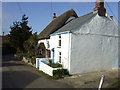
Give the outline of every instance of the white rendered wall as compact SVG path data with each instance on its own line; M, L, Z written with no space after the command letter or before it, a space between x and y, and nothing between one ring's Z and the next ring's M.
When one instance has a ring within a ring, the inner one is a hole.
M111 69L116 68L118 68L118 30L116 24L109 18L105 17L101 17L97 15L94 18L89 21L84 25L81 27L80 27L73 32L71 36L71 55L70 68L70 72L71 74L84 73L93 72L98 71Z
M70 46L69 41L70 43L70 38L69 40L70 34L68 33L64 34L61 34L61 47L57 46L59 45L59 35L55 35L50 37L50 46L51 50L53 47L55 51L55 53L54 57L55 56L54 60L55 58L54 62L56 63L59 62L59 52L61 52L61 63L63 66L63 67L68 69L69 67L69 57L70 49L68 49Z
M55 36L50 36L50 49L53 49L54 47L54 62L57 63L58 61L58 57L57 59L58 55L58 49L60 49L56 47L58 47L58 43L59 37L58 35L53 35ZM52 54L53 54L51 50L51 57L51 59L53 55Z
M69 64L70 56L69 58L70 48L70 33L66 34L61 34L61 55L62 63L63 67L69 70Z
M43 43L44 43L44 44L47 50L48 48L49 50L48 43L50 46L50 44L49 40L51 39L42 39L44 40L40 40L39 39L38 44Z
M51 76L53 76L53 71L54 69L46 64L40 61L39 66L40 67L39 70L40 70L47 74Z

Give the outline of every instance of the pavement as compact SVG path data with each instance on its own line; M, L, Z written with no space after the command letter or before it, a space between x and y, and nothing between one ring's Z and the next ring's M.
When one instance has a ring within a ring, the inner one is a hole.
M37 70L29 65L23 63L20 58L16 58L11 55L5 55L7 56L3 56L2 59L3 63L2 61L2 88L72 88L72 86L58 81L57 80L49 79L41 75L40 74Z
M120 79L120 72L119 74L120 71L117 69L113 70L109 70L101 71L90 73L81 74L73 75L69 77L66 77L62 79L60 79L57 81L71 85L73 85L74 88L98 88L99 86L102 75L104 75L103 84L102 83L102 88L108 88L113 84L119 81L117 80L120 80L119 77ZM115 89L118 90L120 89Z

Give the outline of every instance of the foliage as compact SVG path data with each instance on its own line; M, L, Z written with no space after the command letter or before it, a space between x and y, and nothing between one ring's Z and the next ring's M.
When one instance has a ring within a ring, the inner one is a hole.
M24 53L22 56L26 58L26 59L31 58L32 58L32 54Z
M67 69L63 69L61 64L57 63L53 63L52 64L51 59L49 59L49 64L48 65L54 68L59 68L61 69L53 70L53 76L48 76L50 75L46 74L41 71L38 72L42 72L42 74L46 76L51 79L57 79L61 78L66 75L69 75L69 73Z
M54 68L58 68L63 66L62 65L58 63L52 63L52 59L47 60L49 61L48 65Z
M2 55L8 54L12 54L16 52L15 48L11 46L9 42L7 43L2 43Z
M19 54L20 57L25 57L28 60L28 62L30 62L30 63L35 64L36 63L36 57L31 54L28 54L28 53L21 53L21 54ZM18 55L18 54L17 55Z
M58 69L53 71L53 76L59 77L60 78L66 75L69 75L69 73L67 69Z
M52 64L52 59L47 60L49 61L49 64Z
M30 38L24 42L25 53L26 52L29 54L35 55L35 48L37 44L37 33L33 33L35 34L32 34Z
M14 47L12 47L9 41L9 36L7 35L3 36L1 36L2 40L2 53L3 55L8 54L14 54L16 51Z
M58 63L49 63L48 65L54 68L58 68L63 66L62 65Z
M38 70L37 70L41 75L47 77L49 79L58 79L61 78L57 75L53 76L50 76L42 71Z
M31 27L30 27L26 24L28 24L28 19L27 21L28 17L25 16L27 15L23 15L22 18L21 22L15 21L14 23L13 21L13 26L10 26L11 31L10 32L9 37L10 35L10 42L13 48L14 47L15 47L18 53L19 52L24 52L24 49L23 44L26 40L30 39L29 38L32 34Z
M28 61L33 64L37 63L36 62L35 58L36 59L35 57L31 57L33 58L29 58Z
M111 85L110 85L106 87L111 89L112 88L119 88L120 86L120 78L117 78L116 82L115 82ZM108 88L108 90L109 90L109 89Z

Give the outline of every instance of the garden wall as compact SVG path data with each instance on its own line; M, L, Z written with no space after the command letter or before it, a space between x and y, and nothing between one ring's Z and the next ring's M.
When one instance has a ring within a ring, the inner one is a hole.
M36 68L38 68L38 69L51 76L53 76L53 70L57 70L57 68L53 68L47 65L45 62L42 61L44 59L36 58ZM44 60L45 60L45 59Z

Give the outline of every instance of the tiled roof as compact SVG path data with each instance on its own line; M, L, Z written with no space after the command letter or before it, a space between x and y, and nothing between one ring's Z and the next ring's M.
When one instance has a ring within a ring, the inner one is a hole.
M89 13L85 15L79 17L73 20L59 29L55 32L52 34L55 34L63 32L71 31L76 29L81 26L87 21L96 15L97 14L92 12L90 13Z

